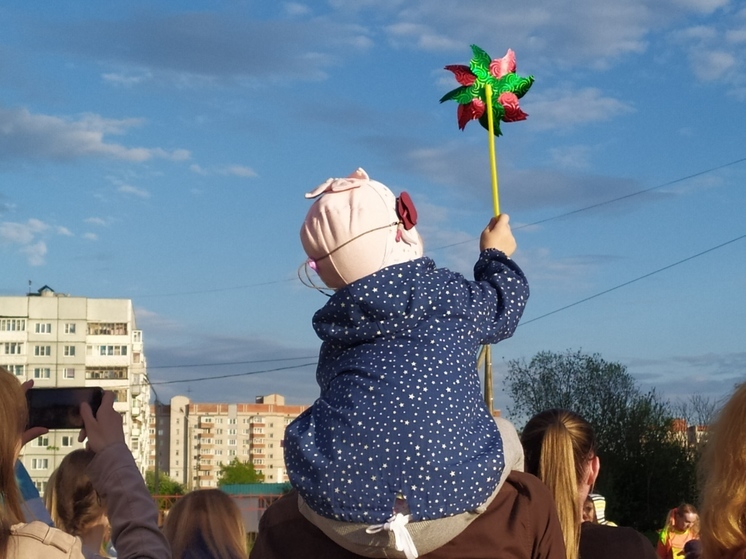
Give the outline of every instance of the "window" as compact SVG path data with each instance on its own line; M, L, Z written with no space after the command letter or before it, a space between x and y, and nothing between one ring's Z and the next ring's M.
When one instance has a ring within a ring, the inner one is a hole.
M64 355L67 356L75 356L75 346L66 345L65 347L64 345Z
M75 334L76 332L76 324L74 323L66 323L64 326L64 330L65 334Z
M46 447L49 446L49 437L47 436L39 436L34 442L34 446L42 447Z
M106 368L90 367L86 367L86 379L127 379L128 377L126 367L110 367Z
M228 432L229 435L236 435L236 429L229 429Z
M41 470L48 469L48 458L32 458L31 470Z
M127 335L127 323L89 323L87 326L87 335Z
M61 446L64 447L69 447L73 446L73 442L74 440L73 436L68 436L66 435L61 437Z
M8 355L19 355L23 353L23 342L6 342L4 345L4 353Z
M35 367L34 370L34 379L47 379L51 378L51 369L47 367L46 368L42 367Z
M232 446L236 446L236 439L229 439L228 441L228 445Z
M221 435L223 434L223 429L216 429L216 433L214 434Z
M36 488L39 492L39 493L43 495L46 489L48 481L35 481L34 483Z
M51 356L51 346L42 346L38 345L34 347L34 355L37 356Z
M6 365L5 367L7 371L17 376L24 376L25 374L25 365Z
M228 423L231 424L235 425L237 422L236 418L229 418L229 419Z
M51 323L36 323L35 326L35 333L40 334L50 334L51 332Z
M0 322L0 331L26 331L26 319L2 319Z
M111 345L102 345L98 347L99 355L104 356L127 356L127 346L125 345L120 346L118 345L113 346Z
M231 449L230 451L229 449L229 456L236 456L236 450Z
M262 459L253 459L252 462L255 465L260 465L264 464L264 460Z
M63 378L68 379L74 379L75 377L75 369L73 368L65 368L63 371Z

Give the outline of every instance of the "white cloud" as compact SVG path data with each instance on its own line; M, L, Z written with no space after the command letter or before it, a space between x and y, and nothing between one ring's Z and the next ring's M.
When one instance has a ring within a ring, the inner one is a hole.
M253 178L258 176L256 172L251 168L246 166L238 165L230 165L222 170L221 173L224 174L247 178Z
M287 2L283 4L283 10L285 14L292 17L296 16L300 16L309 15L311 12L310 6L296 2Z
M197 174L203 175L203 176L208 174L208 172L198 164L191 164L189 168L191 171Z
M118 86L131 87L149 79L153 76L149 73L145 73L138 75L134 75L122 73L104 73L102 76L103 80L113 85Z
M107 224L106 220L102 218L98 217L91 217L85 219L84 222L93 225L102 226L106 226Z
M31 218L26 223L6 222L0 223L0 243L11 246L17 246L19 251L26 256L29 265L36 266L42 265L47 251L46 243L39 237L49 230L50 226L40 220Z
M127 147L123 145L106 141L105 135L121 135L131 128L143 124L143 119L109 119L93 114L85 114L74 119L42 114L34 114L25 108L8 108L0 107L0 158L9 159L51 160L66 161L89 157L103 157L135 162L140 162L158 158L180 161L190 158L189 152L183 149L171 150L160 148Z
M39 241L35 243L21 247L20 251L26 255L29 265L34 266L40 266L44 264L44 258L47 252L47 248L44 241Z
M98 239L98 235L94 233L90 232L86 232L88 233L83 234L83 238L87 240L93 241L97 241Z
M57 226L56 230L59 235L68 236L74 236L72 232L67 228L62 226Z
M610 120L618 116L634 112L632 105L616 98L605 96L598 88L586 88L578 90L560 89L547 91L531 98L530 111L533 125L541 129L569 128L578 125Z
M142 198L149 198L150 194L147 190L143 189L127 184L121 184L117 189L117 191L124 194L136 196Z
M590 157L592 150L591 146L579 145L567 146L554 148L550 149L550 156L553 164L566 169L586 169L590 167Z

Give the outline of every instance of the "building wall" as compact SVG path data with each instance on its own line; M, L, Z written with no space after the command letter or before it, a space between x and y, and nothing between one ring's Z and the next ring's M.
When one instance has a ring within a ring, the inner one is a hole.
M24 296L0 296L0 364L16 375L21 382L33 378L36 387L68 387L99 386L117 393L115 408L122 414L126 441L142 471L146 470L149 438L144 434L144 426L148 424L150 390L146 380L146 362L143 350L142 332L137 329L132 302L127 299L96 299L58 294L45 286L37 293ZM27 445L22 452L22 461L42 494L49 476L69 452L84 445L77 442L78 430L55 430Z
M280 483L288 480L285 470L283 447L285 426L309 406L302 405L286 405L282 395L257 396L255 403L194 403L184 396L173 397L168 406L159 406L159 421L163 423L164 429L155 429L155 406L151 406L151 448L155 448L155 436L163 437L158 443L161 459L158 463L159 470L168 473L171 478L185 485L189 490L217 486L220 465L229 463L235 458L252 463L257 471L262 472L267 483ZM152 470L155 466L155 454L153 451L149 465ZM168 436L164 426L168 424Z

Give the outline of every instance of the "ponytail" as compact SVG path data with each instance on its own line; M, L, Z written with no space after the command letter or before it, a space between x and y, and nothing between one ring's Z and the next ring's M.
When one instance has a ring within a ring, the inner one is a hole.
M565 543L567 559L579 559L580 527L582 522L578 486L587 473L588 461L595 456L595 437L589 424L580 416L572 412L564 410L548 410L533 417L524 428L521 439L525 454L525 470L541 479L550 490L553 495Z

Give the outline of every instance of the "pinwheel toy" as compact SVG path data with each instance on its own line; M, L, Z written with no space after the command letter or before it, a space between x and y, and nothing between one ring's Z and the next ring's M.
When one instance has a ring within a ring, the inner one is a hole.
M457 114L459 128L463 130L468 122L475 119L488 130L488 138L492 179L493 200L495 215L499 215L499 204L497 170L494 142L494 136L501 136L500 121L509 122L525 120L528 115L520 109L518 100L528 91L534 80L533 76L521 77L516 74L515 53L509 49L503 58L492 60L486 52L476 45L471 45L473 57L469 65L449 65L444 68L453 72L461 86L447 93L440 99L441 103L452 99L459 103Z

